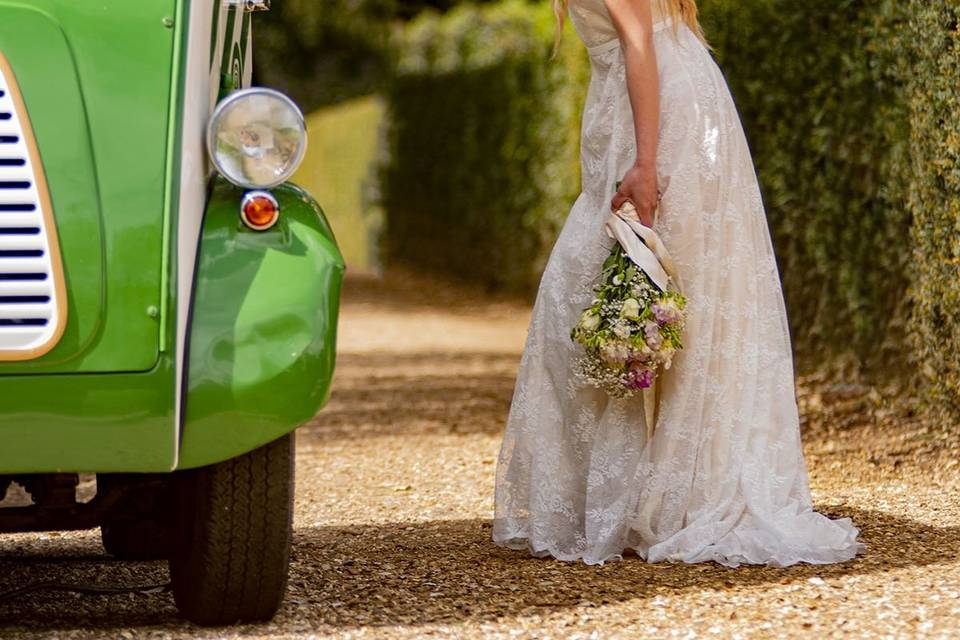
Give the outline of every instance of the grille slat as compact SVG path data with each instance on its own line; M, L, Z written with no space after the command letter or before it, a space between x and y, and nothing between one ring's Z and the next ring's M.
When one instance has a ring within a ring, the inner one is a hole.
M21 103L13 100L17 92L6 61L0 51L0 361L12 356L31 357L50 345L58 334L61 317L58 306L64 302L57 299L57 278L51 258L51 235L56 230L47 227L52 211L44 211L48 198L38 190L37 180L42 167L33 167L29 126L25 126L27 114L19 111Z
M39 227L42 220L35 212L19 213L11 213L7 212L0 216L0 227L6 228L23 227Z
M49 298L50 292L49 283L42 279L40 280L0 280L0 298L15 296L44 296Z
M10 274L43 273L49 275L49 271L45 268L49 262L43 257L37 258L21 258L14 260L10 259L3 262L0 270L0 274Z
M50 320L52 315L49 303L17 303L19 302L8 303L0 302L0 318L19 320L35 318L40 318Z
M44 239L40 236L36 234L8 234L0 233L0 250L17 250L26 249L43 251L45 247Z

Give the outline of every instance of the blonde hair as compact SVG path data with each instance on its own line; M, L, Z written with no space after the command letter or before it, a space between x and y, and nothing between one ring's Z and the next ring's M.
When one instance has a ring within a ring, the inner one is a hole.
M680 22L684 23L705 46L709 46L699 21L696 0L650 0L659 4L661 12L671 18L675 29L679 28ZM568 11L569 0L552 0L553 9L556 19L556 27L554 47L554 52L558 49L563 37L564 26Z

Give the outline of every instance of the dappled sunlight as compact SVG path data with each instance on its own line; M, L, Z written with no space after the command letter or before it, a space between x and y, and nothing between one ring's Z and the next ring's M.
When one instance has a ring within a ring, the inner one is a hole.
M357 633L368 627L376 637L500 637L521 629L528 634L545 627L587 632L611 628L634 636L706 628L721 621L728 632L745 634L775 628L787 633L861 633L886 626L883 615L904 602L923 602L929 618L950 617L960 590L960 488L951 451L939 435L910 420L899 420L866 387L834 386L814 377L801 379L800 398L805 420L805 443L817 508L833 517L851 517L861 529L868 552L851 562L831 566L747 567L733 570L714 565L649 565L634 557L598 567L544 560L496 547L490 542L495 458L511 395L526 315L522 304L435 282L428 297L422 280L393 276L385 280L349 278L345 292L343 323L373 314L387 331L427 311L448 324L442 349L432 332L399 332L385 347L371 351L344 339L337 380L329 406L299 433L295 532L288 599L273 624L233 630L239 637L286 637ZM180 638L188 627L178 620L169 593L93 597L43 592L0 606L0 624L16 624L17 636L39 638L79 626L116 637L124 629ZM120 563L103 554L96 532L0 537L0 588L50 579L117 584L164 582L165 563ZM475 349L468 328L492 323L503 331L482 350ZM917 628L920 619L899 619L905 630Z

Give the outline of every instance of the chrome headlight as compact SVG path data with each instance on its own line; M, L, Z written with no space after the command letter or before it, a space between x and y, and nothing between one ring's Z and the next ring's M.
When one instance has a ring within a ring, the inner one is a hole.
M233 92L218 104L209 122L207 136L208 151L215 167L226 179L238 186L249 189L264 189L276 186L288 180L300 165L306 150L306 131L302 113L292 100L280 92L263 88L252 88Z

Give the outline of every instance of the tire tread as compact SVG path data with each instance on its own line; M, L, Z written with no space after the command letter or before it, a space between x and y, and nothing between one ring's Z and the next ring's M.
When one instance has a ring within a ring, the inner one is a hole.
M181 533L170 563L174 594L179 609L186 618L199 624L218 625L240 622L258 622L270 620L281 604L286 587L292 527L294 435L289 435L242 456L205 468L187 472L178 488L178 513L182 514Z

